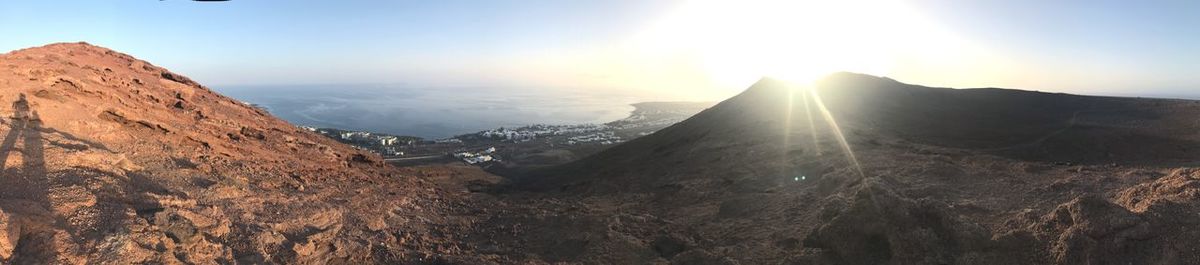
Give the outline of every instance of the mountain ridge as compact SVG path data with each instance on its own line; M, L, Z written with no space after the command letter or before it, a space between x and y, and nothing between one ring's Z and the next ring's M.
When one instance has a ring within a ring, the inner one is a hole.
M1194 114L1200 101L1175 99L1145 99L1099 96L1087 96L998 88L952 89L909 85L887 78L844 72L828 76L814 85L819 93L796 92L805 86L767 78L761 80L742 93L689 119L694 120L719 112L748 112L738 118L709 124L737 124L750 127L745 121L758 119L760 123L780 126L784 125L782 113L792 113L790 125L804 124L803 117L811 114L818 127L826 123L814 103L808 105L809 113L799 113L803 102L813 102L809 97L819 96L838 122L852 131L877 131L872 137L895 137L901 140L951 148L981 151L994 155L1029 161L1039 161L1102 164L1121 160L1138 163L1150 161L1136 156L1154 157L1153 161L1185 161L1200 154L1194 151L1200 147L1200 134L1183 132L1198 128L1190 123L1176 122L1189 116L1162 112L1176 110ZM1087 145L1098 145L1114 138L1136 141L1156 147L1172 146L1183 147L1187 151L1174 151L1180 148L1144 148L1114 144L1109 148L1094 148ZM652 135L628 146L646 145L664 141ZM1104 115L1117 116L1125 123L1107 127ZM1173 134L1154 133L1151 129L1173 128L1172 123L1185 124L1179 129L1171 129ZM680 124L659 131L669 135L674 130L699 130L695 128L678 129L688 124ZM600 158L628 147L618 146L596 155ZM1097 115L1095 124L1084 125L1079 121ZM1083 140L1054 138L1066 132ZM1106 152L1109 157L1089 156L1093 152ZM1169 119L1156 123L1154 127L1138 123ZM1050 148L1065 148L1069 150L1043 150ZM1168 152L1151 155L1155 150ZM945 131L928 130L941 127ZM794 98L790 103L781 99ZM782 127L772 130L782 132Z
M663 224L644 240L667 240L679 248L657 254L678 264L725 258L752 263L843 264L1110 264L1135 263L1172 264L1200 258L1187 250L1165 246L1196 240L1200 221L1181 221L1200 210L1199 188L1192 158L1199 157L1197 125L1191 118L1200 116L1200 101L1101 97L999 89L946 89L904 84L894 80L855 74L837 74L806 90L766 78L738 95L673 126L570 163L517 178L511 192L579 202L571 208L603 209L571 216L584 220L610 215L644 215ZM580 250L586 253L625 244L618 240L602 240ZM638 262L593 255L580 259L613 263ZM1157 203L1158 210L1138 203L1140 196ZM1153 186L1176 187L1150 191Z

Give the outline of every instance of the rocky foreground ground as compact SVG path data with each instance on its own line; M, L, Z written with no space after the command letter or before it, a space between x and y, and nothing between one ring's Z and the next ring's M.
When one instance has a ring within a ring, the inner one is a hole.
M233 99L218 94L185 77L124 54L83 43L69 43L14 51L0 56L0 93L3 141L0 150L3 172L0 187L0 259L13 264L135 264L324 263L406 263L430 261L439 255L458 253L456 236L462 229L441 229L455 226L444 213L455 202L425 179L404 176L375 156L301 129Z

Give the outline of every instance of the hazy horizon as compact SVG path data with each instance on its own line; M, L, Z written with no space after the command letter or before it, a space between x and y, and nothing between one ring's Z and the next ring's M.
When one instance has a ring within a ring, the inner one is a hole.
M559 93L534 92L528 89L503 87L458 87L454 89L430 89L422 86L373 84L369 85L244 86L226 86L213 89L226 95L265 107L274 115L299 125L366 131L437 139L502 127L516 127L535 124L600 124L624 118L635 108L629 104L655 100L635 95L598 91L587 93Z
M6 3L0 10L0 33L14 37L0 40L0 52L54 43L84 41L130 54L191 77L211 87L266 85L360 84L408 84L418 86L533 87L566 91L598 90L636 93L675 100L713 101L732 96L763 75L804 80L828 71L850 71L890 77L908 83L941 87L997 87L1097 95L1190 95L1200 84L1200 65L1200 16L1190 15L1200 3L1187 1L1156 2L1152 5L1115 1L729 1L532 1L510 2L309 1L279 2L235 1L211 3L184 1L124 2L67 1Z

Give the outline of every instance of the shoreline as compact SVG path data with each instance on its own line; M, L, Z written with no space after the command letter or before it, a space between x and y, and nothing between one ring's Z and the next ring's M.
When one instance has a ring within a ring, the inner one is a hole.
M365 132L378 135L383 135L410 138L417 138L423 140L434 140L451 139L479 133L485 131L503 128L517 128L533 126L564 126L595 125L610 124L627 120L641 113L651 109L658 109L682 106L694 107L695 106L711 106L716 104L716 102L674 101L648 101L632 103L625 105L633 107L623 118L597 123L560 123L556 124L546 123L531 123L515 125L494 127L481 130L456 132L444 137L425 137L409 134L387 132L383 132L379 130L364 130L352 129L335 126L326 126L292 123L301 128L326 129L350 132ZM246 102L253 106L258 107L270 112L270 107L263 104Z

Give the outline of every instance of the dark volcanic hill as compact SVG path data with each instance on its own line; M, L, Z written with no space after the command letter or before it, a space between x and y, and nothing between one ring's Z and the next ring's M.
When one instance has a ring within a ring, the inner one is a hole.
M525 221L527 226L553 226L557 220L572 220L570 225L542 229L544 233L566 233L554 247L529 243L519 246L529 252L573 253L559 260L610 263L670 262L680 264L1199 264L1200 252L1189 242L1200 242L1200 172L1193 168L1200 153L1200 102L1183 100L1097 97L1003 89L949 89L908 85L886 78L844 73L830 76L807 88L765 78L743 93L678 124L609 149L588 158L521 178L514 187L533 191L513 194L563 203L558 219L516 214L496 222ZM836 132L840 130L853 156L848 155Z
M427 181L405 177L373 155L298 128L247 105L214 92L187 78L121 53L83 43L69 43L20 50L0 55L0 135L0 162L3 168L0 184L0 264L214 264L251 263L385 263L418 262L458 251L451 240L453 233L442 232L432 224L445 222L447 199Z
M994 88L970 89L931 88L900 83L890 79L847 73L831 75L815 86L818 95L855 149L869 149L884 146L884 142L943 148L997 156L1030 162L1038 161L1065 164L1183 165L1200 158L1200 126L1194 119L1200 116L1200 102L1188 100L1123 98L1070 95ZM691 166L724 168L740 165L742 161L725 164L722 157L734 155L724 151L754 152L765 161L802 153L841 154L840 148L829 127L811 94L779 81L764 79L743 93L680 124L565 167L559 170L591 172L634 169L631 164L640 164L648 169L685 170L661 165L699 160L706 162ZM561 182L563 178L545 178L552 183Z

